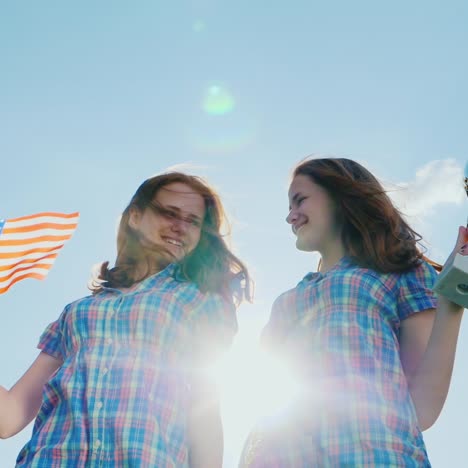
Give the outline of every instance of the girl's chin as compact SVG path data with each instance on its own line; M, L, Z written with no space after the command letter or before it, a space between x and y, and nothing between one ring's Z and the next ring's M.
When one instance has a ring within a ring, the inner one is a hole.
M186 255L186 251L181 247L171 245L170 248L167 249L169 257L170 256L172 256L174 262L175 261L179 261L183 259Z
M311 245L300 238L297 238L296 241L296 248L299 250L307 252L311 252L315 250Z

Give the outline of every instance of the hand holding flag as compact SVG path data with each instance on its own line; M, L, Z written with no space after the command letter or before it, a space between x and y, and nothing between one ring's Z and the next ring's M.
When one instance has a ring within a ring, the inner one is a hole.
M80 213L63 214L63 213L44 212L36 214L8 220L0 219L0 294L5 293L12 285L21 280L27 278L44 279L51 268L60 250L76 229Z

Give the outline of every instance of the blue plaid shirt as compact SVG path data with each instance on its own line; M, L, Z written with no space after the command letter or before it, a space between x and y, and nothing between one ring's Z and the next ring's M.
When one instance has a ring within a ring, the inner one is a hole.
M199 367L208 364L206 356L213 358L228 346L237 329L235 305L216 294L202 294L195 284L180 279L176 265L170 265L165 270L146 279L126 292L108 288L98 294L80 299L66 307L58 320L49 325L40 339L39 348L44 352L63 360L63 364L45 386L42 404L34 426L32 438L18 456L17 466L49 468L78 467L137 467L180 468L188 466L188 445L186 423L192 378L198 374Z
M389 467L399 466L420 468L430 466L399 354L399 337L401 322L413 314L436 307L436 301L432 289L437 273L426 262L409 272L381 274L369 269L360 268L347 258L343 258L337 265L325 274L309 273L296 287L280 296L274 304L270 320L264 331L263 339L267 346L281 356L285 357L303 385L304 391L285 413L270 417L266 426L261 426L252 433L246 444L241 465L251 467Z

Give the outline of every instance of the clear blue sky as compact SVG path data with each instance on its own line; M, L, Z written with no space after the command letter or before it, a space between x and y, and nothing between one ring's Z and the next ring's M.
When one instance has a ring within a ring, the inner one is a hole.
M240 343L255 336L266 321L274 298L316 267L317 257L295 251L294 240L286 223L288 176L293 165L311 152L350 157L364 163L395 190L400 204L430 244L429 254L442 261L454 243L457 226L465 222L468 203L461 190L461 171L467 159L468 97L467 85L468 5L464 0L375 2L371 1L236 1L207 0L66 2L46 1L36 2L3 1L0 7L0 152L1 156L0 217L15 217L46 210L82 213L78 230L64 249L46 281L26 280L0 298L1 385L11 386L35 357L37 340L44 327L57 317L66 303L87 293L86 286L92 264L115 257L115 235L118 216L142 179L175 164L188 163L219 189L232 218L235 251L249 264L256 281L256 303L239 309ZM434 427L424 434L434 468L466 466L466 445L468 330L463 324L452 387L442 415ZM226 402L226 468L236 466L242 422L233 423L229 408L236 407L237 419L249 402L248 358L237 362L238 388L233 384ZM0 466L11 466L30 433L30 427L14 438L0 442Z

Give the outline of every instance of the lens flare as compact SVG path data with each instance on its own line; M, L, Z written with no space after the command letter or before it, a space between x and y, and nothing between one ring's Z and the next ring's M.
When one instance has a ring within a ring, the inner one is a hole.
M210 370L210 375L217 383L221 394L223 419L227 430L231 431L230 439L240 450L249 432L256 423L266 417L278 418L299 395L302 387L292 375L285 363L271 357L259 349L258 345L247 339L243 339L236 342L230 352L226 355L214 366Z
M211 85L205 92L202 105L203 110L207 113L211 115L223 115L228 113L232 111L235 106L235 102L234 98L228 90L220 85Z
M205 27L205 23L201 20L197 20L192 24L192 28L193 32L198 33L200 33L204 31L206 26Z

